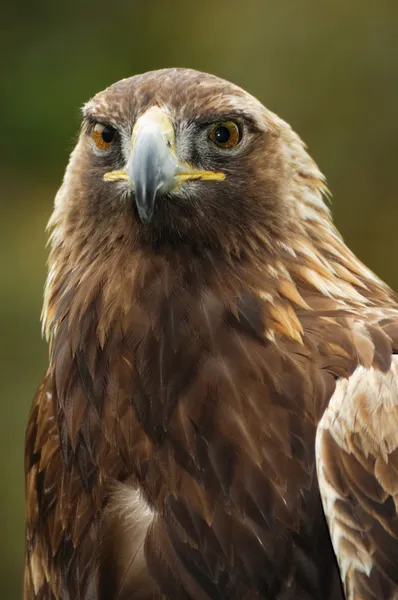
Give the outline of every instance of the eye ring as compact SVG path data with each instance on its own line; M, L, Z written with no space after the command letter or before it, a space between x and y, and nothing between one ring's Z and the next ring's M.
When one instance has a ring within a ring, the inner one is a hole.
M116 130L111 126L100 123L96 123L92 131L91 135L94 142L97 148L101 150L106 150L113 146L116 139Z
M233 121L223 121L212 126L209 135L209 139L220 148L225 149L229 149L233 148L238 145L242 138L241 129L237 123Z

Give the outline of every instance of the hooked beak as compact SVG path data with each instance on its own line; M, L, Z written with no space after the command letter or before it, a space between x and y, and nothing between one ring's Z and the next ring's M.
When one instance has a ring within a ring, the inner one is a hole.
M104 181L117 181L124 180L129 182L134 191L136 205L142 223L146 224L150 222L154 211L156 198L173 190L183 181L192 180L208 180L219 181L225 179L225 174L218 172L197 170L186 163L179 162L176 154L174 129L170 116L162 109L154 105L144 113L136 122L132 135L130 156L125 170L113 171L104 174Z

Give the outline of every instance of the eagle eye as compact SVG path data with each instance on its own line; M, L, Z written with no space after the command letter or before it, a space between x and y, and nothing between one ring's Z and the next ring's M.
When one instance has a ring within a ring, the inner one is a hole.
M225 149L230 149L236 146L240 142L241 138L241 130L237 123L233 121L225 121L220 123L215 124L211 129L209 136L210 140L214 143L219 147Z
M109 126L97 122L92 131L92 138L97 148L101 150L106 150L112 146L116 138L116 130Z

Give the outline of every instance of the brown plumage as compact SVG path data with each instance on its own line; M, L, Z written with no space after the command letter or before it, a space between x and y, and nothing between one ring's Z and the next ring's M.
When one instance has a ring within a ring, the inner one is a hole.
M52 251L43 312L44 326L50 340L50 365L32 406L26 441L26 537L25 600L209 599L392 600L398 597L398 367L394 352L398 350L398 312L394 294L349 251L335 228L323 199L326 189L322 175L291 128L243 90L213 76L186 69L167 69L122 80L98 95L85 106L81 133L56 200L50 224Z

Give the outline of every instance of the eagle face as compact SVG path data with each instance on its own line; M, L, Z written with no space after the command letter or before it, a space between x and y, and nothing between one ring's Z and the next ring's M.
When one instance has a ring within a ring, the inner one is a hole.
M217 247L235 253L240 251L248 237L275 240L286 226L287 208L283 206L284 189L291 169L281 133L289 128L269 112L254 98L236 86L210 75L184 69L169 69L137 76L118 82L96 96L85 106L81 135L66 176L75 192L74 206L69 208L87 214L86 226L106 229L111 224L124 232L123 236L134 242L158 246L183 244L199 251L204 247Z

